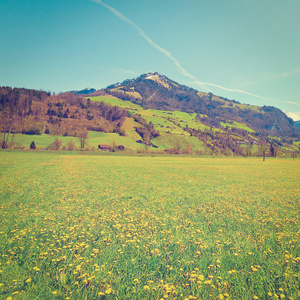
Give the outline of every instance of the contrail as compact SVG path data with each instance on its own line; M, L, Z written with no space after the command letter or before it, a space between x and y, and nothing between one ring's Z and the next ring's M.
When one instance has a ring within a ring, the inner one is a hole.
M172 54L168 51L155 43L151 38L147 36L145 32L131 20L118 11L112 7L106 4L100 0L90 0L101 5L109 10L116 16L133 27L151 46L155 48L159 51L164 54L170 59L171 59L179 70L181 74L193 80L195 84L206 87L209 86L216 87L222 89L226 91L239 93L266 100L278 102L283 103L288 103L298 105L300 105L299 103L294 102L274 100L272 99L257 95L241 90L228 88L218 85L212 83L208 83L200 81L194 76L184 69L176 58L172 56Z
M235 92L248 95L253 97L260 98L265 100L272 101L280 103L287 103L296 105L300 105L300 103L298 103L290 101L286 101L280 100L282 101L272 99L270 98L265 97L241 90L237 89L233 89L220 86L212 83L209 83L197 81L194 83L216 87L230 92Z
M172 60L184 76L191 78L189 79L197 80L194 76L189 73L184 69L176 58L172 56L170 52L156 44L152 39L148 37L144 31L132 21L129 19L112 7L104 3L100 0L92 0L93 2L101 4L103 6L112 12L112 13L125 22L129 24L136 29L141 36L152 46L158 50Z

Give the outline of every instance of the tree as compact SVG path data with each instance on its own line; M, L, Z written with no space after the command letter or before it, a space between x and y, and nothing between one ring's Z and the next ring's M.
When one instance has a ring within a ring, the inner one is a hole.
M60 123L56 124L54 124L53 123L51 132L56 138L57 140L58 138L58 136L62 134L62 129Z
M188 143L187 148L187 154L191 155L192 153L191 145L192 144Z
M271 143L270 146L270 156L272 157L276 157L278 152L278 149L275 144Z
M84 149L84 147L86 144L88 137L88 131L85 129L84 129L80 131L78 135L78 138L80 142L81 148Z
M115 139L113 139L111 149L112 152L116 152L116 144Z
M36 146L33 140L32 143L30 145L30 149L36 149Z
M175 148L174 146L175 154L180 154L180 150L181 146L179 140L176 141L176 145Z
M296 157L297 159L297 155L296 151L294 151L291 153L291 157L293 158L294 161Z
M260 154L262 155L263 159L264 162L265 160L266 154L268 149L268 145L266 141L260 141L258 145L259 145Z
M251 156L252 152L253 144L252 142L247 142L246 145L246 156Z

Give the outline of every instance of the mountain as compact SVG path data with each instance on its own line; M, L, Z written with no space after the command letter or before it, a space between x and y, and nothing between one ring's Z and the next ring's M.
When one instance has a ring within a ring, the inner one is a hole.
M295 124L300 131L300 121L295 121Z
M91 88L87 88L82 90L76 91L78 90L74 91L69 91L72 93L79 95L86 95L91 94L97 91L95 90L97 89Z
M292 119L286 116L280 109L270 106L253 106L245 104L209 93L204 93L180 84L157 72L150 72L133 79L129 79L119 83L113 84L102 90L97 94L97 92L91 95L99 95L105 93L120 99L130 101L141 106L145 109L153 109L174 111L176 110L191 113L197 113L199 121L209 126L220 127L222 123L235 122L244 123L252 129L265 135L279 136L300 137L300 132Z

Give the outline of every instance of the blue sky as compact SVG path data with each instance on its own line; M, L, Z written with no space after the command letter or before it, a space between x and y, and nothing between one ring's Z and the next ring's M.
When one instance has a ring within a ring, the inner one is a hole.
M254 0L250 1L238 0L154 0L150 1L132 0L38 0L0 0L0 86L7 86L32 88L58 92L92 87L100 89L114 83L151 71L157 71L180 83L245 103L260 105L271 105L297 115L290 115L296 119L300 119L300 0Z

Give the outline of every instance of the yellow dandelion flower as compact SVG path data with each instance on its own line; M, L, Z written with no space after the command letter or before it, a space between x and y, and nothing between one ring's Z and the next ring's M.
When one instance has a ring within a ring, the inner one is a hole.
M146 285L142 288L146 291L149 291L150 289L150 287Z
M112 290L113 289L109 288L104 292L107 294L111 294Z
M29 278L24 282L26 283L30 283L32 280L33 279Z

